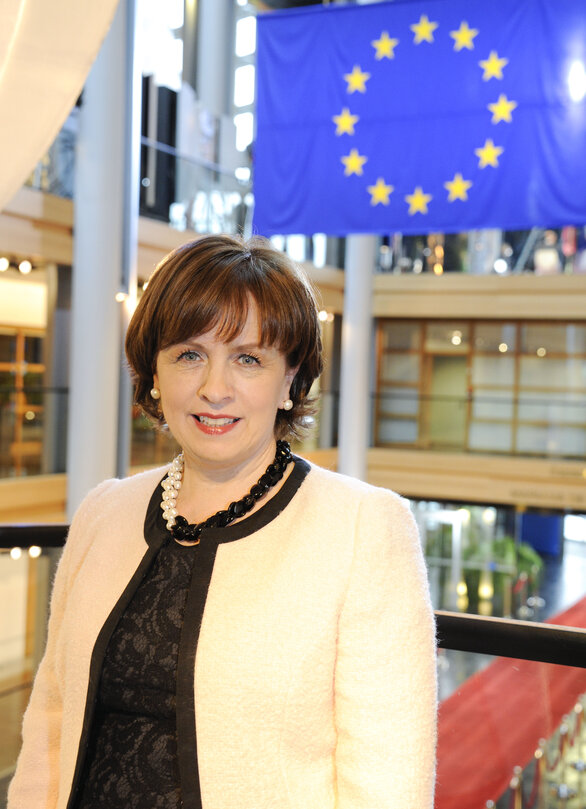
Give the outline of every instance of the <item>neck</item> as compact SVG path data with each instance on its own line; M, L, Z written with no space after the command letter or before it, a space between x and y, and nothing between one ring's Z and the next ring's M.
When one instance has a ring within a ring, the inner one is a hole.
M181 489L178 496L177 511L191 523L200 523L220 509L224 509L232 502L245 496L274 459L276 450L276 441L272 441L261 453L232 468L218 467L204 467L186 458ZM291 464L280 482L267 493L266 499L260 500L252 511L260 507L280 489L291 470Z

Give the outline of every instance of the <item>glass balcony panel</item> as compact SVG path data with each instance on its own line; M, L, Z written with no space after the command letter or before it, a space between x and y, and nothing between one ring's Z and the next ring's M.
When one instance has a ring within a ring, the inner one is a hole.
M244 112L234 116L234 124L236 128L236 147L238 151L244 151L252 142L254 138L254 117L252 113L248 112Z
M0 477L8 477L14 475L14 468L11 450L14 439L15 431L15 411L8 392L3 392L0 381Z
M0 553L0 646L1 652L0 671L13 671L15 667L19 666L25 655L26 645L26 614L27 608L26 597L28 569L28 557L24 554L14 558L8 553Z
M406 415L417 416L419 408L419 394L417 390L396 390L388 393L382 393L379 398L379 406L383 419L385 415Z
M512 426L509 424L500 424L472 422L470 426L468 442L469 448L473 450L491 452L499 452L510 453L512 450Z
M516 349L516 326L513 324L496 324L478 323L475 325L474 338L474 347L477 352L496 352L501 353L514 352Z
M586 725L582 719L586 702L586 670L531 661L490 657L440 649L438 662L441 702L439 724L438 769L435 809L462 809L466 807L527 807L580 809L583 805L586 759Z
M575 393L555 393L541 394L520 392L519 396L518 417L519 421L547 422L553 425L566 424L586 425L586 409L583 396Z
M133 468L159 465L163 465L171 461L179 451L179 447L167 430L156 430L148 418L137 408L133 408L130 463Z
M24 342L25 350L25 361L30 364L43 364L43 347L44 341L42 337L27 335Z
M378 439L380 443L388 443L411 444L416 442L418 435L418 428L417 421L406 419L397 420L389 419L382 419L379 424Z
M470 329L469 324L465 323L451 322L433 322L428 324L426 332L425 350L431 353L466 353L469 349L469 341Z
M255 66L251 64L243 65L237 68L234 73L234 105L237 107L243 107L251 105L254 101L255 85Z
M501 354L496 356L487 356L477 355L472 358L472 384L475 386L483 385L506 386L513 386L515 375L515 361L513 357Z
M525 357L520 357L520 387L543 389L546 385L549 390L561 389L586 391L586 360L576 359L562 359L552 358L545 356Z
M517 448L520 453L569 457L584 457L586 453L586 430L577 428L551 425L544 427L525 425L520 425L517 430Z
M236 56L241 57L250 55L254 53L256 49L256 18L252 14L241 18L236 22L235 43L235 52Z
M384 349L407 350L418 350L421 345L421 326L419 323L410 321L397 321L390 323L385 323L382 328L383 344Z
M381 377L385 382L398 383L414 383L418 382L420 374L420 363L419 356L412 354L396 355L384 355L382 358Z
M0 550L0 714L2 730L0 745L0 799L5 798L6 790L20 748L22 716L28 702L34 673L44 650L46 631L46 616L48 612L48 599L56 563L61 553L60 549L41 549L13 548Z
M547 325L541 324L526 324L521 327L521 352L529 354L536 353L539 349L544 348L548 354L557 353L573 355L577 354L586 355L586 326L574 324Z
M472 419L490 419L506 421L512 421L514 414L514 408L513 395L511 391L505 391L497 389L485 389L475 392L472 403Z
M15 360L16 346L16 336L9 334L4 334L0 333L0 363L5 362L12 362Z

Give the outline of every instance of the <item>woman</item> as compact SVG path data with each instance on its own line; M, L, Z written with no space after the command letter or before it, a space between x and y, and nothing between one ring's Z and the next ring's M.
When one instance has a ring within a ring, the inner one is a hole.
M86 498L73 521L54 586L48 643L24 722L24 745L9 794L8 809L176 808L231 809L431 809L432 803L435 735L435 668L433 620L417 533L407 505L395 494L322 469L292 455L283 439L298 434L311 408L309 389L321 370L321 344L315 300L307 283L286 258L263 241L211 236L182 246L160 263L130 323L125 349L136 382L136 400L157 424L167 424L183 452L169 467L101 484Z

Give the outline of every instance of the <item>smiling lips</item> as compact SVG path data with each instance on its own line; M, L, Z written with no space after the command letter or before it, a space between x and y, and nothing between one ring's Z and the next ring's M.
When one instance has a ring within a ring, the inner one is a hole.
M211 435L223 434L230 431L241 419L237 417L221 416L215 416L211 414L194 414L194 419L197 426L202 432Z

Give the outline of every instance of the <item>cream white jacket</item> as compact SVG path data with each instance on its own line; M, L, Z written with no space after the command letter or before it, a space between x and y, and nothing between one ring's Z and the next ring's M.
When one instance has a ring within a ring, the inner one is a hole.
M281 512L251 533L255 515L222 530L239 532L217 548L198 641L194 675L194 696L202 809L430 809L433 805L436 723L434 624L417 530L407 504L395 494L313 466ZM148 550L143 527L147 505L166 470L158 469L123 480L106 481L89 494L75 516L54 583L47 647L24 720L23 746L8 798L8 809L67 809L81 744L87 740L89 706L85 704L97 685L89 682L90 663L97 637Z

